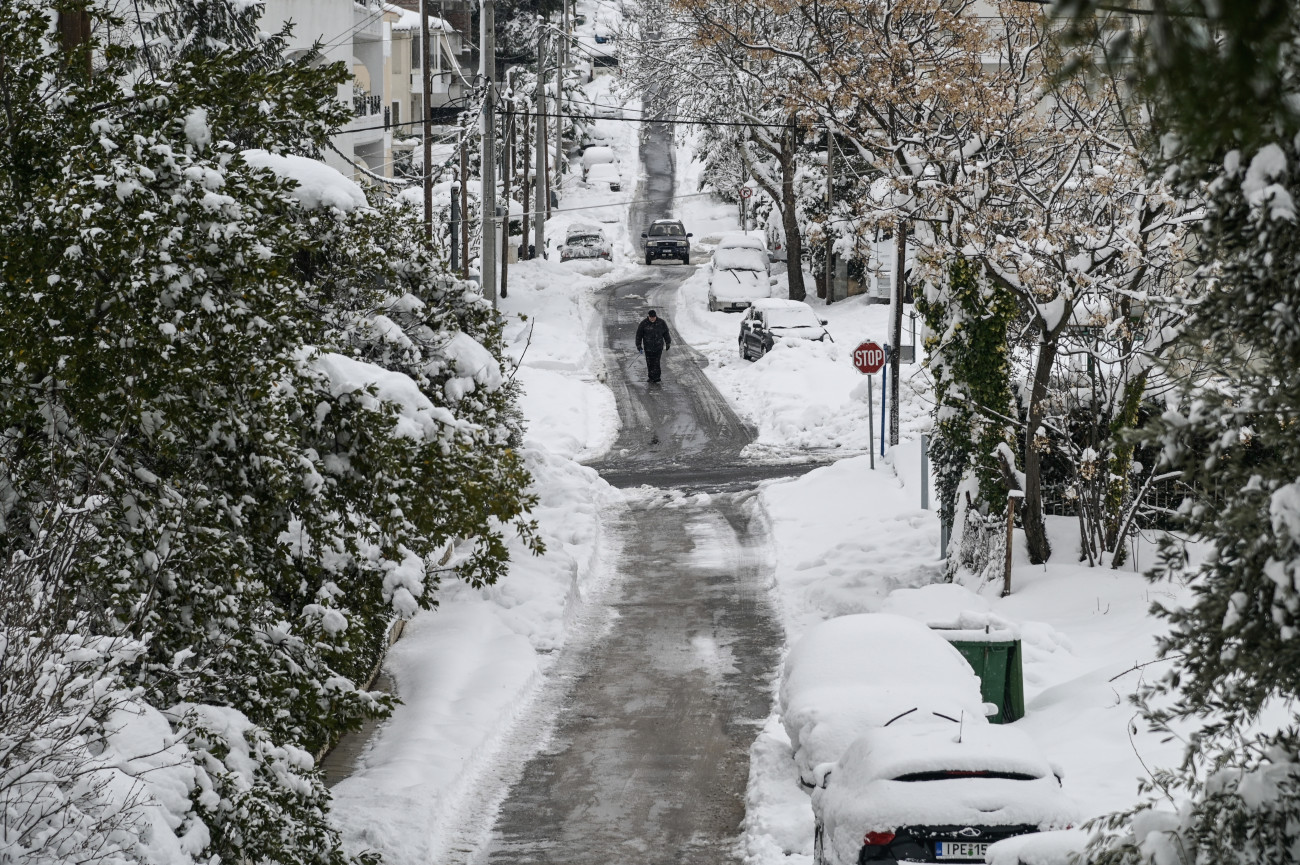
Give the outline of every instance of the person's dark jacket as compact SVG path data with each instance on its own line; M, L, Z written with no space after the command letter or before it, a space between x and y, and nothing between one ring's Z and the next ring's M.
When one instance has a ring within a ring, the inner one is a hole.
M636 348L639 350L643 348L649 352L658 352L667 348L672 344L668 326L662 318L657 318L652 322L648 317L639 324L636 334Z

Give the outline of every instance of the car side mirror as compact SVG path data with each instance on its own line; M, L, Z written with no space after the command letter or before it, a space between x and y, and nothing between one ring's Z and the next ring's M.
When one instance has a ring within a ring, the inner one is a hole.
M693 233L688 233L687 232L686 237L693 237Z
M641 238L647 238L648 236L646 232L643 232L640 234Z
M833 772L835 763L822 763L813 768L814 785L818 788L825 788Z
M775 277L771 277L769 280L769 284L772 286L776 286L779 282L779 278Z
M819 316L818 320L821 325L824 326L828 324L828 320L820 317Z

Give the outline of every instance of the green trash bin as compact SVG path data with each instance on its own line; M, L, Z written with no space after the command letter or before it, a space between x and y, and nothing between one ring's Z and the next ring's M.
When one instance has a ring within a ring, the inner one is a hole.
M955 632L949 635L938 629L969 663L980 680L983 701L999 706L999 712L988 719L994 723L1010 723L1025 715L1021 644L1020 639L999 639L997 634L992 634L989 639L980 639L969 632Z

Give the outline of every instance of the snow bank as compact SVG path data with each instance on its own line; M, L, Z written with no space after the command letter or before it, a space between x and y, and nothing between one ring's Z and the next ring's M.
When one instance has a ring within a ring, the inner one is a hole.
M297 185L291 192L300 202L305 209L336 208L345 212L351 212L367 205L366 197L360 186L334 168L320 161L300 156L274 154L262 149L248 149L241 152L245 162L254 167L268 169L281 178L294 181Z
M1081 830L1060 830L1016 837L991 845L986 855L987 865L1078 865L1089 839L1089 834Z

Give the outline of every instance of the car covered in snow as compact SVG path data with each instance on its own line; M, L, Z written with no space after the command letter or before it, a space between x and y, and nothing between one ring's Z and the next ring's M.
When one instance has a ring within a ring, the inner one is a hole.
M897 862L984 862L990 844L1017 836L1070 827L1078 815L1076 804L1063 792L1059 775L1044 758L1028 735L1015 727L992 725L978 718L947 721L930 720L917 724L897 723L869 730L853 742L834 765L819 767L812 802L815 819L814 865L892 865Z
M971 666L949 642L915 619L889 614L852 614L831 619L809 628L787 655L779 695L779 708L803 785L811 789L815 784L815 768L838 760L852 742L868 731L891 724L906 726L951 718L960 723L986 723L985 715L998 708L982 701L980 681Z
M585 148L581 156L581 162L584 181L588 178L590 171L594 166L604 164L617 164L618 160L616 155L611 147L598 145Z
M584 259L603 259L612 261L612 246L602 229L598 226L584 223L572 225L567 229L565 241L559 248L560 260L564 261Z
M708 290L708 307L710 311L737 311L746 309L756 300L770 298L772 290L769 262L765 248L760 240L740 235L722 243L715 249L709 271Z
M745 360L755 360L763 356L774 347L777 342L785 340L833 341L825 326L826 322L818 317L810 306L803 302L777 298L754 300L741 320L739 339L740 357Z
M679 259L683 264L689 264L691 233L686 232L682 223L678 220L665 219L654 221L641 236L645 245L645 258L647 266L656 259L665 258Z
M621 190L622 180L617 164L611 163L604 163L593 165L587 174L586 181L591 186L616 192Z

